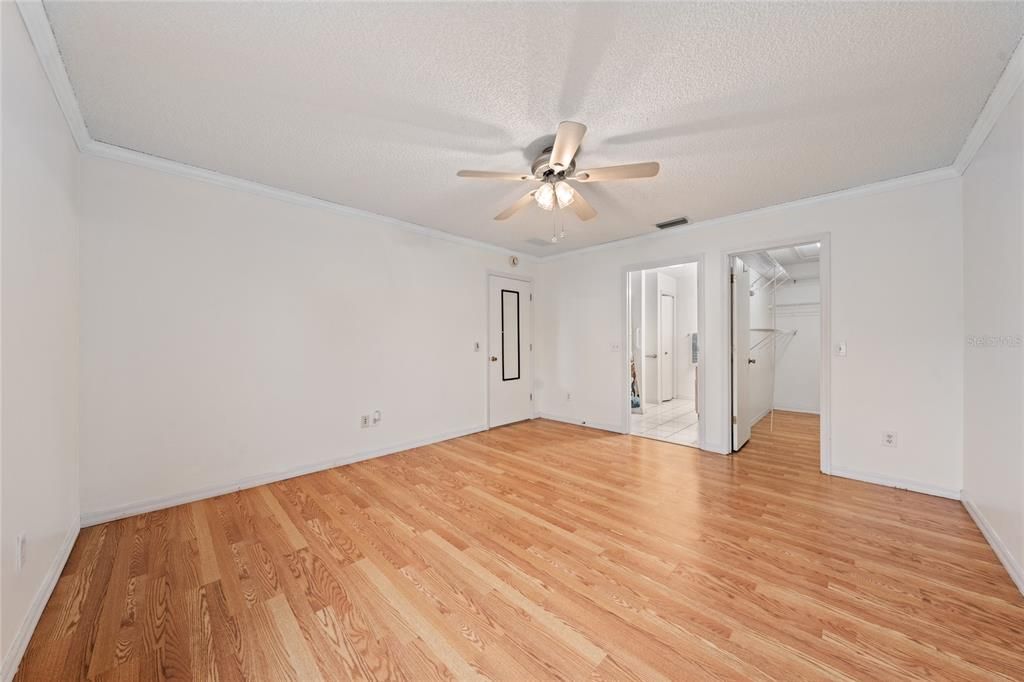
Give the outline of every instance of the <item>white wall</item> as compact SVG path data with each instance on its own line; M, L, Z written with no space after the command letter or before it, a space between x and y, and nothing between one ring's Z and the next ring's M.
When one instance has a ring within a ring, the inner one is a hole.
M964 425L964 500L1020 587L1024 591L1024 398L1024 362L1021 341L1024 331L1024 238L1024 92L1019 88L963 177L964 259L966 326Z
M78 153L14 3L0 3L2 15L2 134L3 138L2 227L0 234L0 347L0 379L2 394L0 454L2 477L0 568L0 622L4 679L13 672L28 636L78 528L78 369L79 365L78 232L75 211ZM14 566L15 541L20 533L26 538L24 567L19 573Z
M798 274L798 268L787 266L797 280L786 282L775 291L775 324L780 329L796 333L780 337L776 346L774 402L775 409L814 413L819 412L819 385L821 347L820 342L821 321L820 308L820 281L817 277L805 278Z
M82 158L82 399L82 506L87 522L122 507L132 508L320 465L485 427L486 353L473 351L474 340L486 347L486 277L488 269L508 271L508 255L410 232L376 219L300 206L113 161ZM362 430L358 417L378 409L384 413L381 426ZM527 274L531 265L523 263L515 274Z
M960 491L962 475L963 335L963 283L960 269L962 241L960 179L954 178L831 197L675 230L544 261L538 265L539 287L543 292L537 312L540 333L539 374L546 379L538 395L542 411L572 421L623 429L625 414L622 355L610 346L624 342L624 270L705 256L705 446L721 452L728 451L728 373L726 339L728 304L724 254L766 246L768 242L799 243L824 232L830 235L831 258L832 340L848 342L848 358L830 358L832 388L832 470L953 495ZM900 441L896 450L880 445L883 430L897 430ZM935 262L952 264L939 279L934 276Z

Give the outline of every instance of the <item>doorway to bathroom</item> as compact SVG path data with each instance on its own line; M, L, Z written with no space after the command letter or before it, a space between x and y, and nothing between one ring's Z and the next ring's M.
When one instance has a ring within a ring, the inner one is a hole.
M699 301L700 267L698 262L687 262L668 266L632 271L627 274L628 327L630 332L627 358L629 382L629 432L634 435L698 448L701 441L700 408L701 362Z

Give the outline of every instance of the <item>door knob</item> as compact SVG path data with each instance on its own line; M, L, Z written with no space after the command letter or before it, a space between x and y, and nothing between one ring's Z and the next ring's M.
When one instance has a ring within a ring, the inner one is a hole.
M748 364L756 364L756 359L752 358L748 358Z
M497 362L498 358L495 356L490 356L490 361L493 362Z

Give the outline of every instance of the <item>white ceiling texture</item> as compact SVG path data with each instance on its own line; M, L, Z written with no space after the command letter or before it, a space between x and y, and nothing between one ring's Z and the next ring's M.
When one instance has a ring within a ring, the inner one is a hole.
M321 3L45 2L45 7L91 136L100 141L540 256L654 231L654 223L682 216L695 222L945 166L953 161L1024 31L1024 3L626 3ZM491 218L532 187L521 183L456 178L458 169L528 172L530 162L566 118L590 127L577 160L580 168L646 161L662 163L658 178L578 186L600 215L586 224L567 216L567 239L551 246L552 215L532 205L505 223Z

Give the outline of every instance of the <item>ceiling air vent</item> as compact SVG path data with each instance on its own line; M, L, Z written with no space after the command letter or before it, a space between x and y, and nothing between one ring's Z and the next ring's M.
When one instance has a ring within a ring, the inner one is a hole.
M677 218L661 222L656 224L657 229L665 229L688 224L690 222L686 216Z

